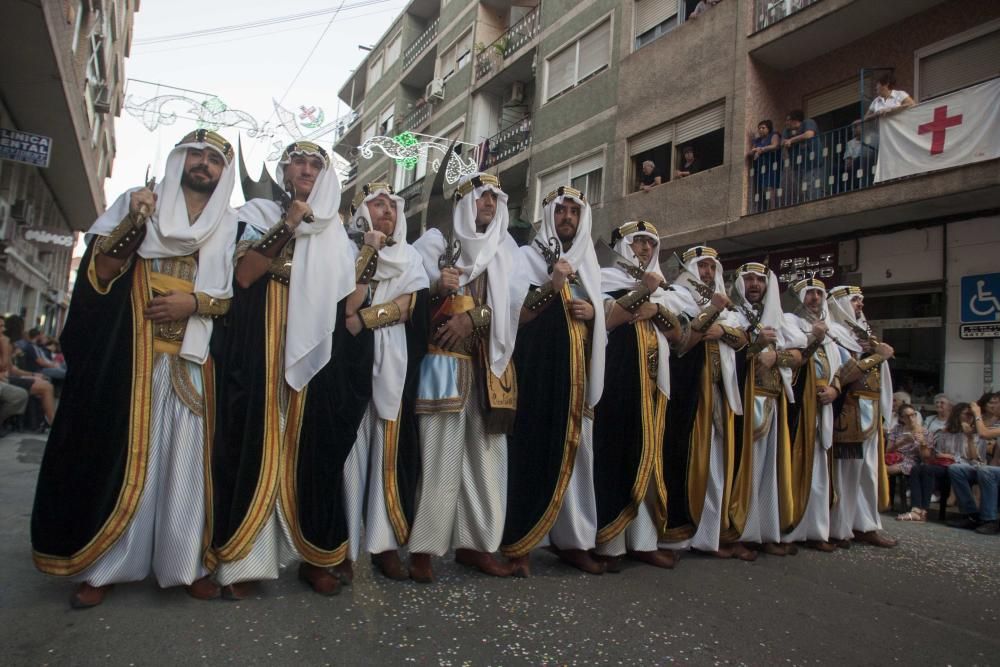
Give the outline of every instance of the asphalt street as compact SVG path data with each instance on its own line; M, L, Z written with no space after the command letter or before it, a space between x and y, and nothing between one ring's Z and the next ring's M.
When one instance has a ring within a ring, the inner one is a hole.
M685 554L677 570L665 571L634 563L619 574L592 577L566 567L545 551L533 555L534 577L524 580L498 580L479 575L446 559L435 560L438 582L430 585L392 582L372 574L366 562L359 566L355 583L334 598L321 598L298 581L293 571L261 588L257 597L241 602L195 601L182 590L159 590L153 581L118 586L100 608L70 611L67 602L73 584L39 574L31 565L28 526L35 478L44 446L43 436L23 435L0 439L0 627L3 663L8 665L391 664L456 665L698 664L1000 665L1000 539L932 524L902 524L883 516L888 530L902 540L892 551L859 546L829 554L808 551L786 558L762 556L753 564Z

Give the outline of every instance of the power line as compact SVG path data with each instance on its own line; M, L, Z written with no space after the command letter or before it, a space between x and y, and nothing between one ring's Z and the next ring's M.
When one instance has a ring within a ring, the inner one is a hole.
M350 4L341 3L338 7L267 18L240 24L227 25L195 31L150 37L145 39L138 39L134 41L134 45L147 45L213 35L259 27L265 27L287 22L303 20L329 14L336 16L343 10L349 10L388 2L391 0L358 0Z

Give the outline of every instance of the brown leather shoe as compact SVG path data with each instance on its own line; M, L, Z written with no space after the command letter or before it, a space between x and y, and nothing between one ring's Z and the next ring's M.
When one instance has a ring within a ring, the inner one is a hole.
M209 600L219 598L221 590L219 585L212 581L210 574L198 579L191 584L185 587L188 594L192 597L199 600Z
M882 548L892 548L898 546L898 540L892 538L877 531L876 530L863 532L855 531L855 540L861 542L874 546Z
M338 579L342 585L347 586L351 585L354 579L353 562L345 557L345 560L333 568L333 573Z
M455 554L455 561L460 564L477 568L481 572L490 576L503 577L510 577L513 569L510 563L502 563L497 561L490 553L478 551L470 549L456 549Z
M410 553L410 558L409 577L414 581L427 584L433 582L434 578L430 553Z
M758 556L758 553L748 548L742 542L736 542L731 545L733 556L741 560L748 562L752 562L756 560Z
M672 550L659 549L655 551L629 551L627 555L631 558L652 566L667 569L673 569L676 565L677 559L675 554Z
M614 574L622 573L622 564L623 556L612 556L597 554L596 553L591 556L599 562L604 564L605 568L605 573Z
M816 540L807 540L805 543L805 547L826 553L830 553L836 551L837 545L832 543Z
M114 586L110 585L95 587L85 582L78 585L71 596L70 601L71 608L76 609L86 609L100 605L106 595Z
M511 576L523 578L527 578L531 576L530 563L530 555L524 555L524 556L509 558L508 562L511 569Z
M558 555L560 560L586 573L594 575L600 575L604 573L605 569L604 564L594 559L587 551L579 549L558 549Z
M257 581L246 581L230 584L222 587L221 591L221 595L223 599L234 601L241 601L253 595L259 582Z
M396 549L388 551L371 555L372 565L386 577L390 579L399 581L408 579L411 575L404 566Z
M298 572L298 576L300 580L306 583L316 592L322 595L331 596L339 594L341 587L340 581L325 568L303 562L299 564Z

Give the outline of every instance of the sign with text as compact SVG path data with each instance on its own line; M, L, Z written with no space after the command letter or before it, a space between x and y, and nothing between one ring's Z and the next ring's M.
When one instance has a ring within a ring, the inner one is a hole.
M960 325L959 333L961 339L983 339L1000 338L1000 323L990 323L986 324L964 324Z
M19 162L42 168L48 167L52 144L52 139L46 136L4 128L0 128L0 159Z
M989 274L970 275L961 277L961 323L965 324L970 323L1000 322L1000 273L993 273Z
M727 275L747 261L763 261L776 273L780 286L784 288L806 278L817 278L823 280L829 288L839 283L840 272L837 260L838 244L830 243L779 251L774 251L736 257L723 257L722 263Z

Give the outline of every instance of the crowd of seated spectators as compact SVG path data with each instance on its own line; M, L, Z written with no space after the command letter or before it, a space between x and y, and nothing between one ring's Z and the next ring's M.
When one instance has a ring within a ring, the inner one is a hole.
M910 404L905 393L899 392L894 397L893 426L887 435L885 461L890 476L907 483L910 499L909 510L895 517L900 521L927 522L932 498L937 492L944 509L952 492L959 517L948 522L951 526L970 529L982 534L997 534L1000 530L998 523L998 485L1000 481L1000 393L987 392L976 401L952 403L943 393L934 398L934 413L925 418Z
M61 384L66 372L65 363L57 344L36 328L25 331L23 319L15 314L0 320L0 436L14 429L45 431L52 422L55 412L56 385Z

